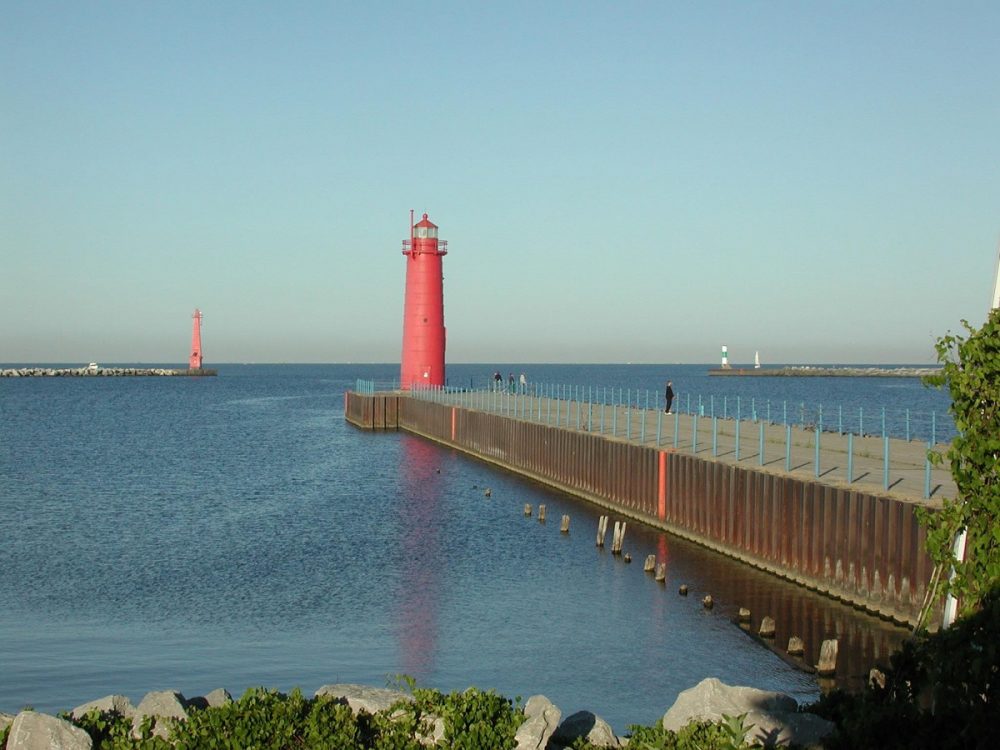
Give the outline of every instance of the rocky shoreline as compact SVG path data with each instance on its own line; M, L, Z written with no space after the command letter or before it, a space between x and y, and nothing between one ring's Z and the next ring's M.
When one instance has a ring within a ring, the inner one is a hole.
M664 729L676 731L694 721L716 721L745 714L746 739L772 745L793 743L805 747L821 747L822 738L833 732L834 724L812 714L798 712L797 700L785 694L744 687L728 686L714 678L706 678L695 686L682 692L660 720ZM604 720L589 711L579 711L563 719L561 710L544 696L534 695L523 705L525 719L516 733L517 750L538 750L570 747L577 738L584 738L594 746L609 748L627 748L628 738L619 738ZM121 716L131 721L133 736L138 737L141 724L151 718L154 735L167 738L172 722L187 720L191 712L222 706L232 702L232 696L222 688L201 697L187 699L177 691L150 692L135 707L126 696L112 695L80 705L70 711L69 716L77 720L92 711ZM0 734L9 727L6 750L38 750L55 747L65 750L92 750L92 741L88 733L65 719L25 709L15 716L0 713ZM350 684L336 684L319 687L314 696L325 696L350 707L355 716L362 711L372 714L388 711L394 703L413 700L410 695L401 691ZM420 738L423 744L431 746L444 737L444 718L433 717L429 734Z
M120 367L109 367L51 368L34 367L14 369L0 369L0 377L16 378L21 377L122 377L145 376L217 376L217 370L204 368L190 369L144 368Z

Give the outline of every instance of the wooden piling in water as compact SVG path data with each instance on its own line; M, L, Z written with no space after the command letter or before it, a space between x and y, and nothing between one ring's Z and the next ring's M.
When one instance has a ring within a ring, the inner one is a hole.
M655 576L655 580L661 583L665 583L666 575L666 563L660 563L656 568Z
M816 667L817 673L821 676L830 676L836 674L836 665L838 653L838 639L829 639L822 642L820 652L819 661Z
M612 553L617 555L622 553L622 549L627 523L623 521L616 521L614 529L612 548Z
M532 515L532 505L528 503L525 503L524 508L524 516L528 517Z
M546 519L546 504L540 504L538 508L538 518L539 522L544 522Z
M608 516L602 515L599 520L597 533L596 546L604 548L605 543L606 534L607 530Z
M765 616L762 620L759 629L758 634L760 637L769 639L775 637L775 622L773 618L769 616Z
M568 514L564 514L561 520L560 533L568 533L570 525L570 517Z
M653 572L656 567L656 559L654 554L647 555L644 565L644 572Z
M802 655L804 652L804 643L800 637L792 636L789 640L787 648L787 654L795 656Z

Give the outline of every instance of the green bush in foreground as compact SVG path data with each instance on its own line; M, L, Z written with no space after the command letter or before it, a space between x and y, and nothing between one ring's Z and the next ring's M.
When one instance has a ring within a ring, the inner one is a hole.
M948 750L952 748L1000 748L1000 587L996 587L981 601L981 609L946 630L908 642L892 657L884 687L872 686L856 696L836 691L824 698L810 710L837 723L837 733L823 744L830 750L865 747Z
M444 720L444 734L435 747L465 750L510 750L515 747L514 736L524 717L522 707L497 694L472 688L460 693L445 694L432 690L411 687L414 701L395 704L390 710L373 715L363 712L355 717L349 707L324 696L306 699L297 688L288 695L261 688L250 689L238 700L225 706L191 710L188 721L171 723L169 740L152 735L149 719L142 725L140 739L131 737L131 721L120 716L93 711L73 722L91 735L96 750L299 750L305 748L345 750L421 750L428 746L433 724L430 715ZM696 722L675 733L657 726L630 726L630 747L640 750L733 750L755 747L743 743L744 717L727 718L720 723ZM593 750L588 743L580 739L572 746L577 750Z

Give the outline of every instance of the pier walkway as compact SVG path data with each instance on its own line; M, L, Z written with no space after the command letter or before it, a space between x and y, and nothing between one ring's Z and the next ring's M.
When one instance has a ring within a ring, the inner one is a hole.
M928 442L873 435L862 436L770 422L758 415L758 419L735 419L674 412L668 415L658 410L490 390L460 391L430 389L412 391L411 397L576 431L595 433L614 440L695 455L699 458L861 491L888 495L937 507L941 498L955 498L956 490L947 460L934 467L927 459ZM940 443L934 449L943 455L949 446Z

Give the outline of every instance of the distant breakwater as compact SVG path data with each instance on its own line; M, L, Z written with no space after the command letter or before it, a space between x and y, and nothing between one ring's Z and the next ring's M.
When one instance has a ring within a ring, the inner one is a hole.
M899 368L890 368L868 367L863 368L845 367L830 367L794 366L792 367L770 368L715 368L708 371L710 376L745 376L768 377L924 377L940 374L941 368L936 367L918 368L903 367Z
M35 367L15 369L0 369L0 377L122 377L145 376L217 376L217 370L204 368L192 369L178 369L115 367L48 368Z

